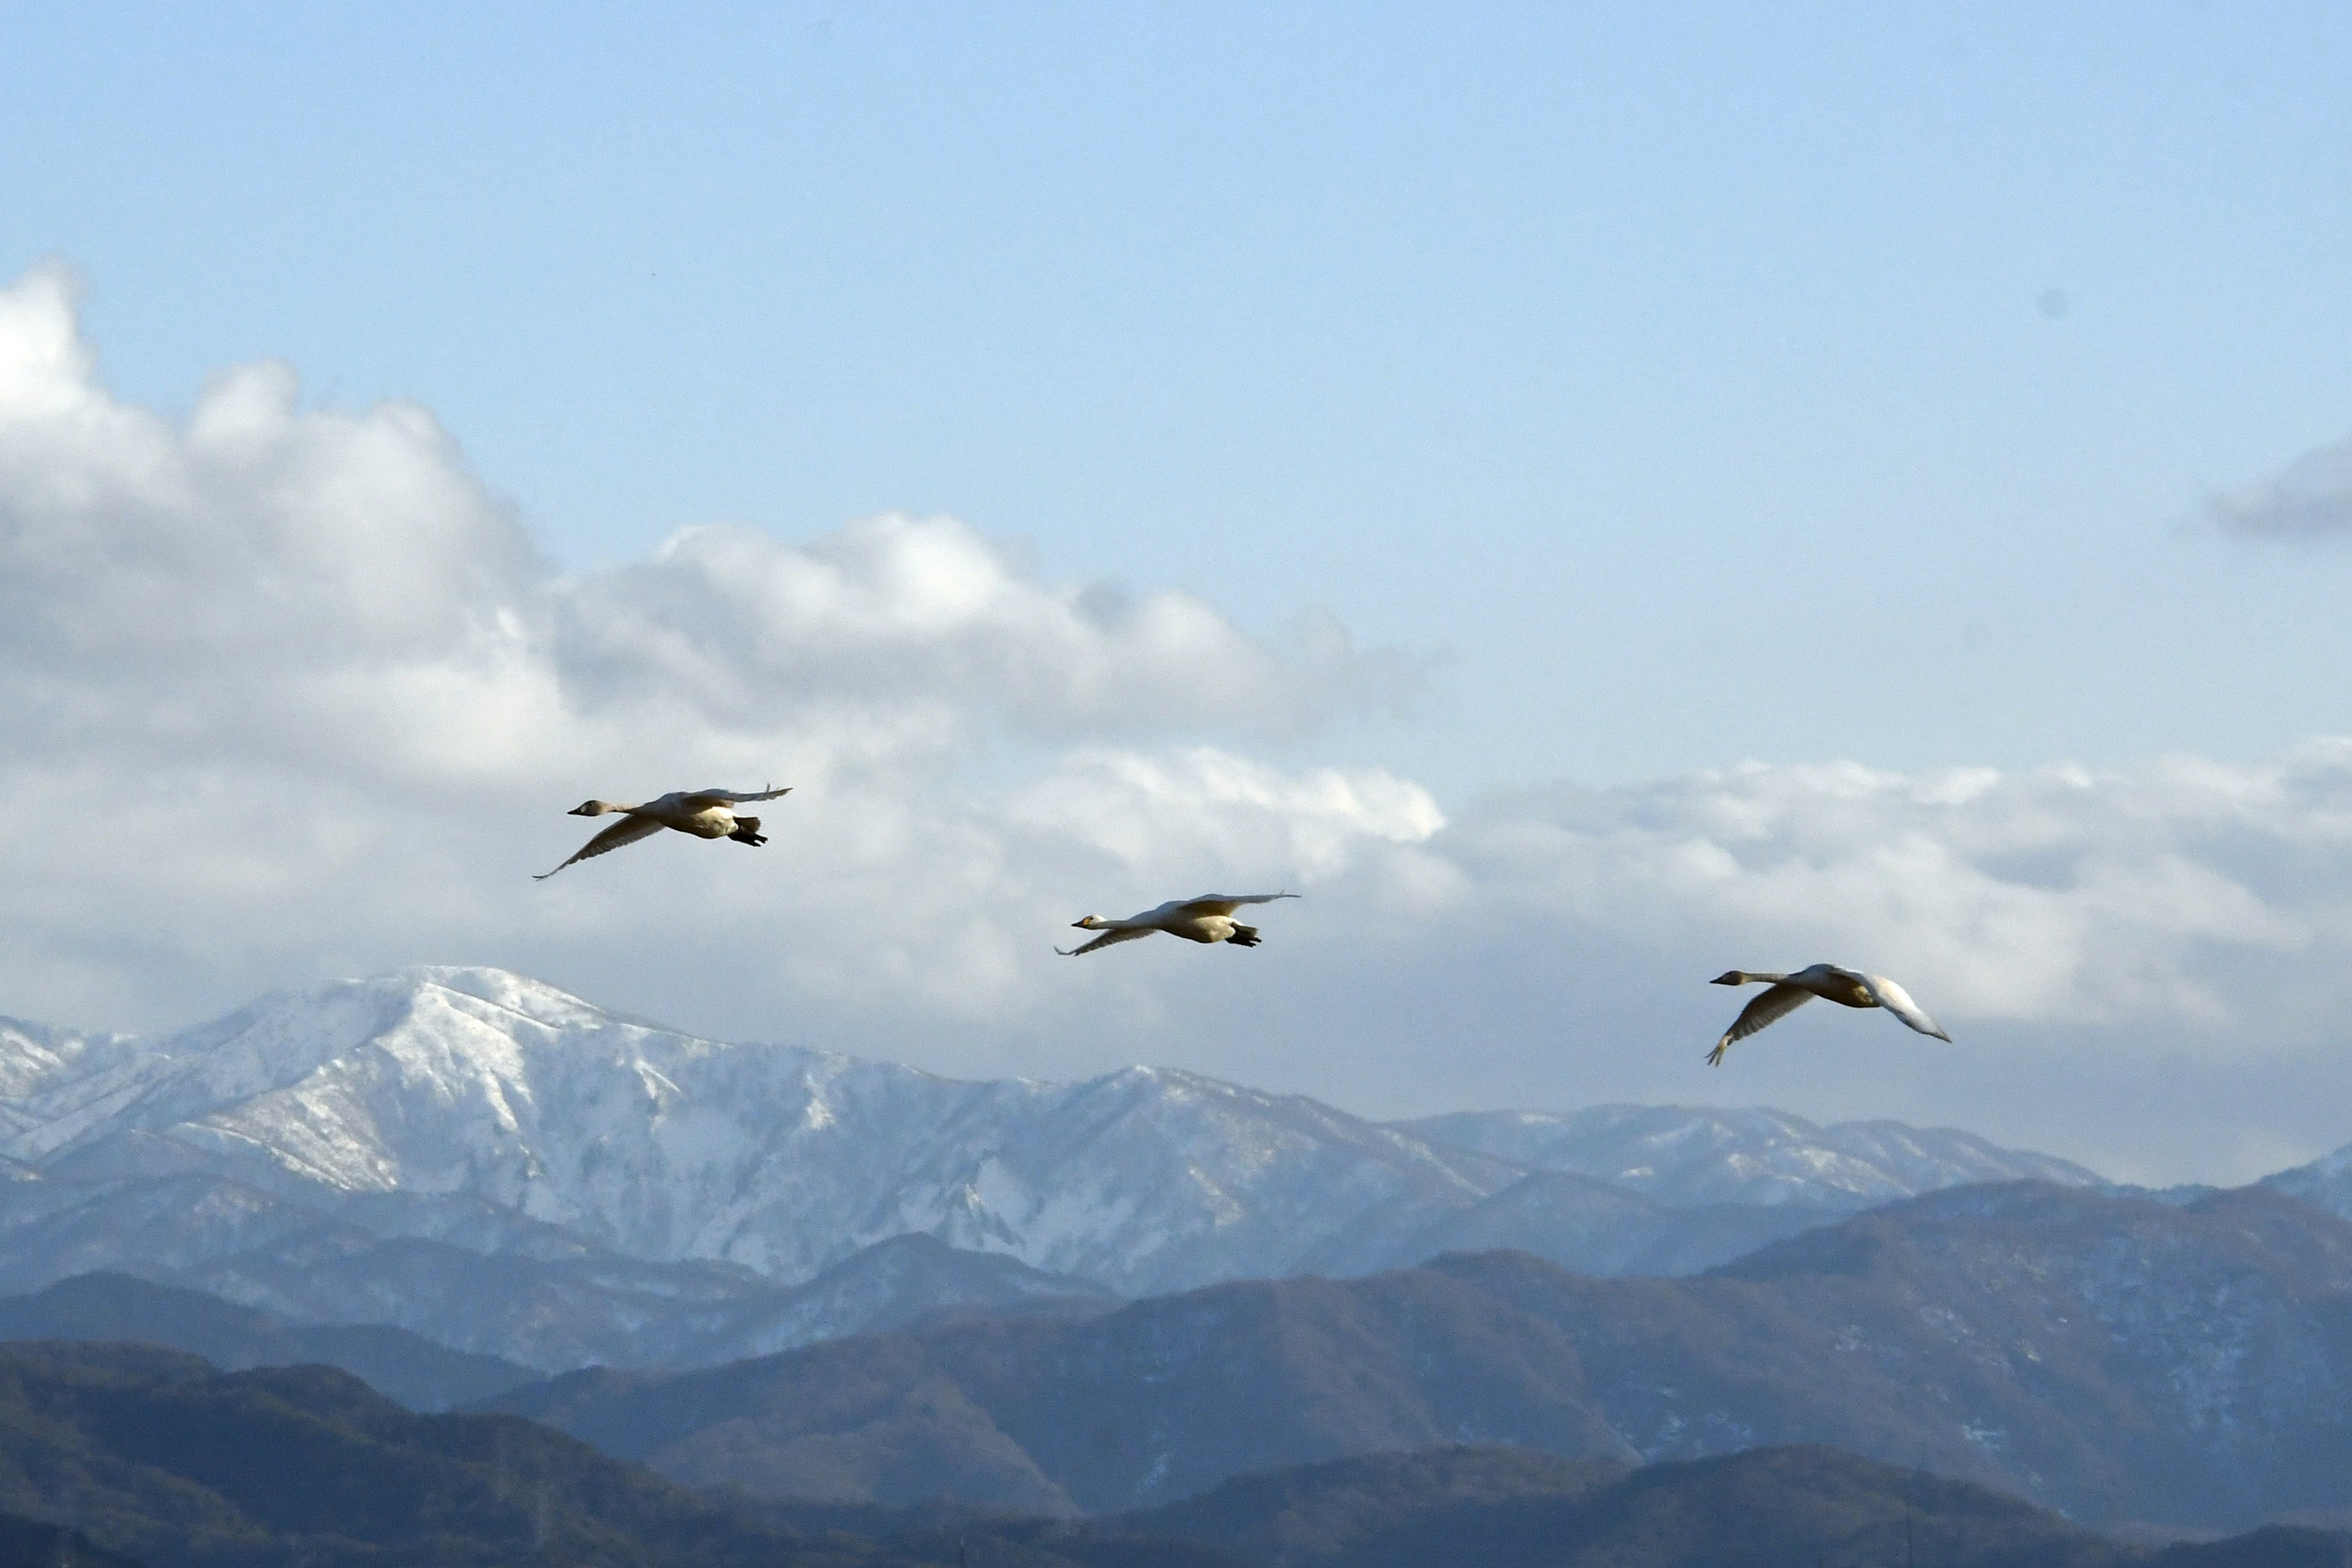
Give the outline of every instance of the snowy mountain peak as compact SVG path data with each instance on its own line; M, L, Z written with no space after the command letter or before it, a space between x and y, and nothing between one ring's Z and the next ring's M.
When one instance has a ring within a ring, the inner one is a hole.
M1379 1268L1398 1246L1445 1246L1449 1225L1537 1171L1582 1171L1668 1204L1727 1200L1846 1206L1967 1179L2086 1172L1967 1138L1882 1125L1822 1129L1785 1114L1609 1108L1560 1118L1517 1112L1379 1127L1320 1103L1164 1068L1133 1067L1078 1083L950 1080L898 1066L787 1046L709 1041L616 1015L550 985L491 968L422 967L271 996L148 1047L63 1050L26 1030L7 1058L35 1092L15 1102L0 1151L59 1182L211 1178L336 1216L373 1215L384 1201L469 1205L635 1260L732 1263L793 1285L873 1243L913 1233L1135 1293L1338 1264Z

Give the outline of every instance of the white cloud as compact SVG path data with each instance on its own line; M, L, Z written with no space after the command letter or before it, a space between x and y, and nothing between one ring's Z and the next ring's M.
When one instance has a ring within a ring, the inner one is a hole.
M1098 587L1041 583L1008 551L952 520L892 516L866 520L804 547L784 546L752 530L698 528L677 535L651 562L583 580L563 596L562 662L580 696L594 701L629 694L695 700L714 723L740 724L760 711L803 705L940 709L992 712L1016 730L1051 737L1150 732L1177 727L1286 735L1309 729L1335 706L1402 673L1359 655L1328 619L1310 623L1291 648L1277 649L1246 635L1201 600L1165 591L1131 603Z
M1488 890L1556 920L1641 932L1664 944L1703 931L1726 947L1725 966L1768 968L1827 957L1897 973L1956 1016L2080 1023L2185 1016L2215 1021L2243 1010L2214 987L2213 953L2290 953L2336 940L2352 886L2352 743L2318 742L2277 763L2236 768L2183 759L2101 773L2064 766L2006 774L1979 770L1905 776L1851 766L1745 766L1612 792L1558 791L1513 801L1468 819L1446 843Z
M266 987L423 961L501 963L691 1028L798 1039L961 1071L1070 1073L1160 1058L1394 1112L1499 1100L1779 1099L1803 1111L1954 1120L2097 1158L2126 1121L2084 1095L2139 1097L2139 1125L2207 1129L2206 1144L2146 1168L2210 1174L2219 1149L2352 1137L2302 1081L2340 1033L2352 916L2352 742L2317 742L2272 762L1899 774L1852 765L1745 765L1612 790L1551 786L1444 812L1425 788L1377 769L1276 767L1248 750L1397 691L1400 673L1327 625L1270 643L1184 595L1118 595L1040 578L1010 549L950 520L876 519L801 545L740 530L688 530L644 563L574 577L553 569L422 409L303 410L283 369L225 375L181 424L110 398L76 333L65 279L44 272L0 292L0 1011L99 1026L176 1025ZM1711 1076L1696 1064L1737 999L1703 983L1716 972L1819 959L1894 973L1961 1038L1954 1052L1922 1051L1883 1020L1801 1016ZM533 884L588 833L560 811L585 794L790 782L763 850L659 840ZM1051 952L1081 912L1118 914L1181 892L1305 891L1267 914L1268 946L1247 954L1152 942L1076 961Z
M0 764L19 810L0 847L1 902L30 935L0 967L17 1011L68 1002L149 1022L187 993L425 944L470 945L525 930L628 929L653 883L681 872L689 900L713 900L746 866L639 851L538 890L521 874L557 860L585 829L558 814L576 799L709 783L790 782L796 892L825 878L828 916L763 972L847 996L878 969L958 1015L1003 999L1003 939L971 925L971 912L1068 866L1141 865L1183 843L1202 871L1230 866L1214 845L1274 854L1284 875L1343 859L1352 836L1427 831L1437 818L1423 792L1372 773L1278 775L1202 741L1300 734L1333 712L1386 702L1407 677L1391 658L1360 654L1326 617L1278 644L1251 636L1197 598L1044 582L1009 549L950 519L876 518L800 546L743 530L688 529L642 564L567 577L539 558L510 511L489 498L427 412L395 404L356 415L301 409L290 372L265 365L221 376L181 425L110 397L77 334L67 278L39 271L0 296ZM909 912L959 900L955 919L912 929ZM1020 740L1029 762L996 757L998 737Z
M2211 500L2209 507L2211 517L2224 531L2252 537L2282 538L2317 538L2352 533L2352 437L2305 454L2273 479Z

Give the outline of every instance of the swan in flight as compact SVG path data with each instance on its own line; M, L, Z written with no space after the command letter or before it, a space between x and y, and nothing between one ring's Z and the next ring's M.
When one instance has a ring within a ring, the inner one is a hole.
M576 853L548 873L535 874L533 879L546 879L573 863L606 853L670 827L706 839L728 838L754 847L765 843L759 817L738 816L731 807L745 803L776 799L790 792L791 786L755 793L740 793L713 789L692 792L674 792L640 805L620 805L591 798L567 815L591 817L621 813L625 819L601 831Z
M1711 983L1733 986L1767 982L1768 989L1750 1000L1706 1059L1718 1066L1728 1047L1777 1021L1816 996L1853 1008L1884 1008L1917 1032L1948 1041L1951 1037L1893 980L1826 963L1816 963L1792 974L1727 972Z
M1124 942L1139 939L1159 930L1200 943L1229 942L1234 946L1253 947L1260 943L1257 928L1235 922L1231 917L1240 905L1263 903L1301 896L1285 891L1268 895L1204 895L1187 900L1172 900L1123 920L1105 920L1091 914L1073 923L1075 927L1106 933L1073 950L1055 949L1064 956L1076 956Z

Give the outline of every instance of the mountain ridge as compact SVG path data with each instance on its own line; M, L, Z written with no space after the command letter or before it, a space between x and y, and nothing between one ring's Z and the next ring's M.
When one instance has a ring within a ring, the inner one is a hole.
M944 1490L997 1506L1119 1512L1200 1492L1244 1471L1444 1442L1512 1443L1570 1458L1634 1462L1699 1459L1760 1446L1814 1443L1993 1487L2084 1518L2234 1530L2281 1513L2352 1504L2352 1224L2260 1187L2182 1205L2034 1184L1955 1189L1858 1215L1694 1279L1583 1279L1525 1253L1458 1254L1369 1279L1232 1282L1142 1300L1082 1321L981 1322L836 1342L681 1374L581 1372L499 1395L490 1405L544 1421L694 1485L908 1505Z
M721 1318L774 1289L795 1289L892 1237L917 1234L1070 1283L1051 1289L969 1262L900 1273L907 1310L1011 1308L1016 1296L1157 1295L1227 1279L1381 1272L1463 1247L1518 1247L1588 1273L1696 1272L1911 1185L2005 1173L2093 1180L2077 1167L1953 1134L1906 1131L1902 1160L1822 1142L1833 1133L1778 1112L1652 1111L1643 1135L1686 1152L1675 1181L1632 1180L1615 1130L1616 1165L1560 1142L1573 1117L1549 1117L1553 1158L1619 1177L1538 1166L1473 1146L1475 1117L1449 1120L1450 1143L1323 1105L1171 1068L1135 1067L1074 1083L959 1079L794 1046L706 1040L620 1016L526 977L482 968L423 967L269 996L154 1043L28 1026L0 1036L0 1079L22 1089L0 1131L0 1156L20 1163L0 1184L0 1288L31 1289L69 1275L115 1268L314 1321L394 1321L439 1342L542 1367L742 1352L709 1336ZM1739 1168L1770 1166L1769 1203L1723 1202L1706 1183L1738 1193ZM847 1331L858 1322L818 1311L809 1331ZM1803 1184L1807 1159L1833 1164L1832 1180Z

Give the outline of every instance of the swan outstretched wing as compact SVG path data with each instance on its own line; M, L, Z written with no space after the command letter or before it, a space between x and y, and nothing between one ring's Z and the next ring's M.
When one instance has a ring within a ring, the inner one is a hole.
M1729 1045L1757 1033L1812 999L1811 992L1782 983L1773 984L1749 1001L1707 1057L1709 1065L1718 1065Z
M664 824L653 818L627 816L599 833L572 856L548 873L534 875L533 879L545 879L575 862L601 855L662 831Z
M1949 1042L1949 1035L1927 1015L1898 984L1885 976L1864 973L1860 977L1864 984L1881 1007L1891 1013L1914 1030Z
M793 785L756 792L731 792L714 788L690 793L684 797L688 809L699 810L714 805L732 805L776 799L791 792Z
M1073 950L1055 949L1056 952L1065 956L1075 956L1093 952L1116 943L1135 940L1151 934L1151 928L1126 928L1110 930Z
M1218 894L1202 895L1174 907L1188 912L1230 916L1241 905L1267 903L1283 899L1295 899L1302 896L1286 891L1273 894L1247 895L1229 895Z

